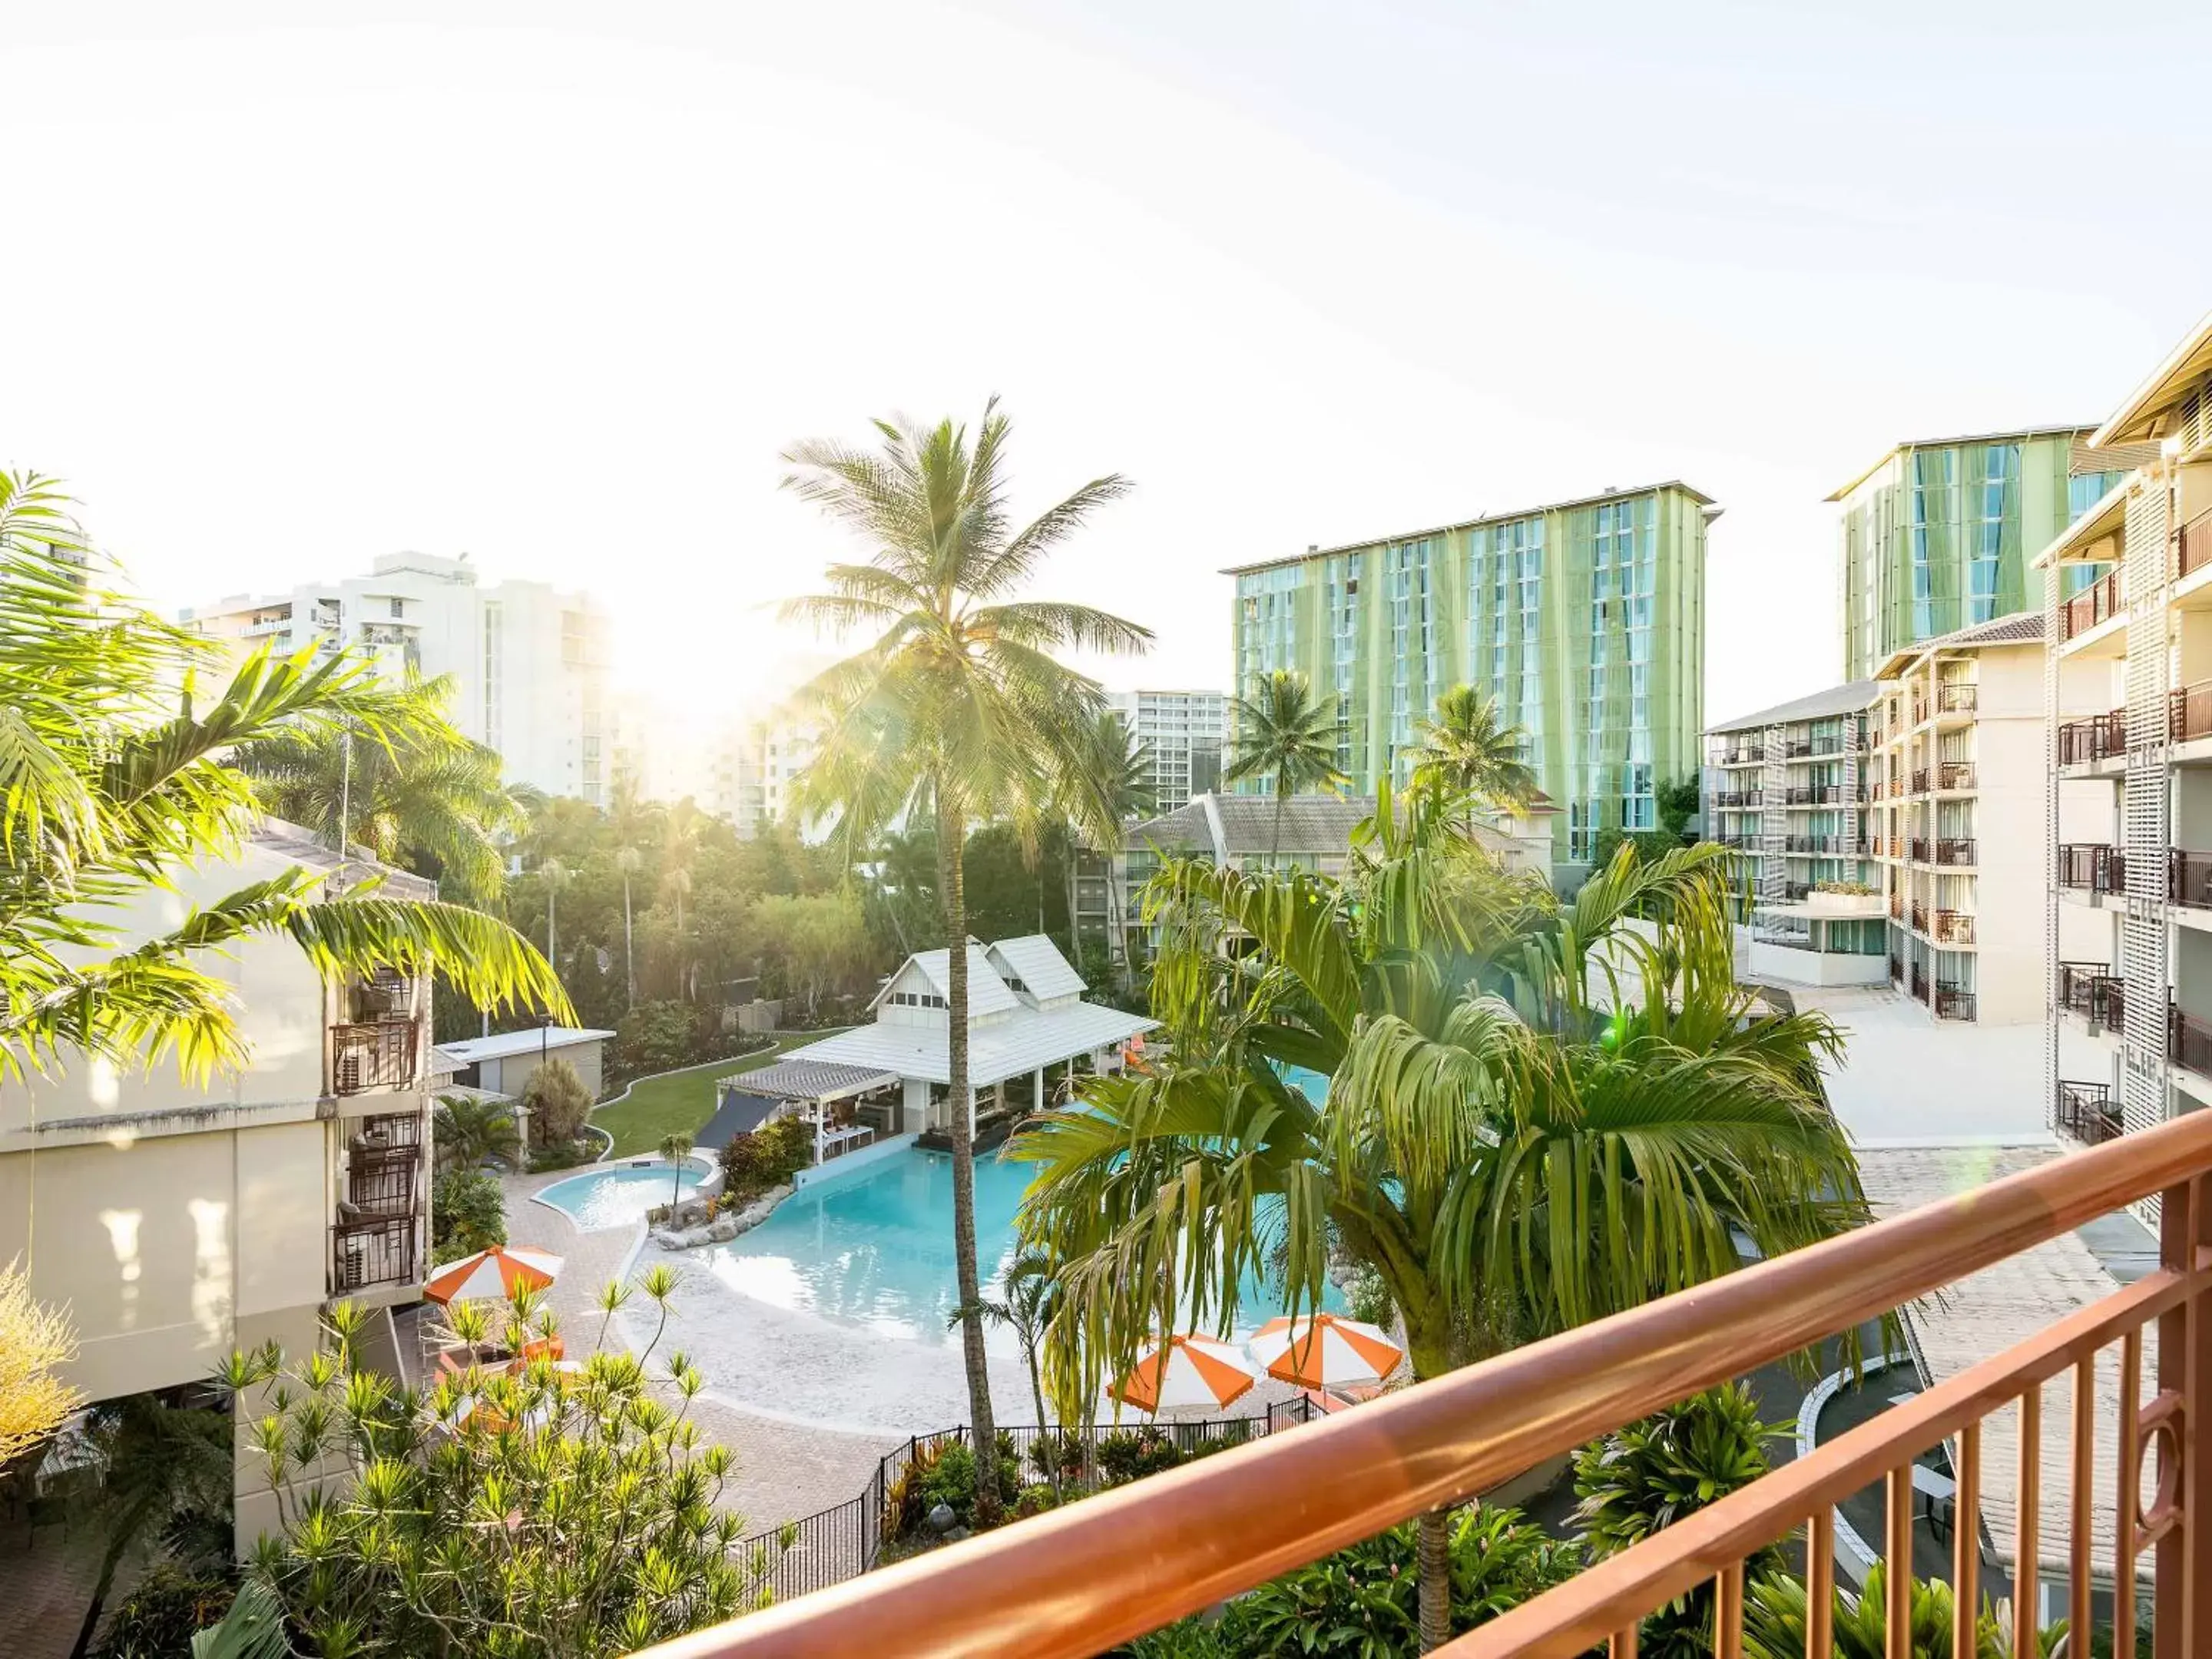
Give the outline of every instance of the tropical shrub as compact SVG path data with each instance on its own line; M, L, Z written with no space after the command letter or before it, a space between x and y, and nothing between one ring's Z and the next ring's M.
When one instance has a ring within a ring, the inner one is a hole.
M663 1403L648 1384L645 1354L597 1351L574 1372L540 1359L521 1371L448 1375L428 1391L406 1389L362 1363L357 1344L368 1316L353 1304L338 1304L326 1318L326 1347L289 1364L273 1344L228 1361L223 1379L262 1409L252 1439L281 1525L258 1545L252 1568L276 1593L307 1650L328 1654L605 1655L628 1652L744 1613L769 1599L769 1547L741 1548L743 1519L717 1505L734 1465L729 1449L706 1442L688 1412L704 1380L680 1353L668 1358L675 1403ZM506 1322L505 1345L513 1349L551 1331L539 1295L516 1297ZM656 1268L601 1296L602 1328L635 1289L665 1308L676 1275ZM480 1303L453 1315L456 1331L486 1323ZM300 1478L336 1464L348 1478L323 1484Z
M60 1369L75 1358L76 1343L67 1314L33 1299L19 1260L0 1267L0 1469L47 1441L80 1404L82 1397L58 1376Z
M1114 1431L1098 1437L1095 1455L1100 1470L1109 1484L1119 1484L1175 1468L1187 1461L1174 1440L1154 1427L1148 1426L1139 1429Z
M479 1169L448 1169L436 1176L432 1191L432 1261L436 1266L507 1242L502 1196L497 1179Z
M702 1047L700 1011L686 1001L660 1000L641 1003L619 1018L611 1057L618 1076L627 1079L675 1069L711 1057Z
M811 1164L813 1155L812 1131L805 1122L793 1115L775 1118L746 1134L734 1136L723 1146L720 1156L726 1192L746 1200L788 1182L797 1171Z
M190 1651L193 1635L221 1622L237 1595L236 1584L219 1575L198 1573L166 1562L155 1566L111 1614L99 1641L88 1650L88 1659L173 1659Z
M530 1132L533 1146L544 1148L571 1144L580 1136L593 1102L590 1092L573 1066L562 1058L550 1057L531 1072L520 1097L529 1114Z
M513 1164L521 1149L514 1106L505 1101L456 1094L440 1097L435 1109L433 1139L437 1162L441 1167L454 1166L473 1169L492 1158Z

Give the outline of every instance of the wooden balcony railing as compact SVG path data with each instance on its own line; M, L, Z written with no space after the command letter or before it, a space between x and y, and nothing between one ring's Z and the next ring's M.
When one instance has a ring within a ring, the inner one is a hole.
M1911 906L1911 926L1914 931L1924 933L1927 930L1928 915L1926 906L1919 901L1914 901Z
M2057 732L2057 763L2062 766L2087 763L2108 758L2125 757L2127 748L2124 710L2117 709L2060 726Z
M1929 768L1921 767L1913 769L1911 775L1911 790L1913 794L1927 793L1930 786L1931 771Z
M1936 787L1938 791L1972 791L1978 786L1975 765L1972 761L1954 760L1941 763L1936 769Z
M1974 942L1974 918L1972 914L1949 909L1939 909L1934 913L1933 938L1940 943L1956 944L1971 944Z
M1978 708L1978 685L1966 682L1946 682L1936 688L1935 702L1937 711L1948 713L1973 712Z
M2212 508L2199 514L2181 526L2177 533L2176 568L2177 580L2189 575L2212 561Z
M412 1017L334 1025L331 1029L331 1094L346 1096L376 1088L406 1088L415 1084L420 1066L419 1021Z
M1977 842L1972 837L1944 837L1936 841L1934 862L1941 866L1972 866L1978 862Z
M2057 1309L2040 1332L1895 1405L1458 1639L1456 1659L1562 1659L1609 1644L1613 1659L1633 1654L1644 1615L1707 1584L1716 1587L1717 1653L1739 1652L1746 1558L1803 1533L1813 1652L1830 1654L1836 1505L1871 1486L1887 1496L1887 1650L1912 1653L1914 1461L1949 1442L1958 1472L1951 1576L1960 1606L1982 1601L1982 1495L2014 1477L1983 1455L1990 1418L2017 1413L2017 1577L2007 1650L2036 1655L2043 1562L2060 1553L2070 1652L2104 1651L2136 1653L2138 1590L2148 1593L2162 1659L2203 1654L2212 1608L2212 1113L2193 1113L1723 1277L1704 1286L1522 1347L1306 1425L647 1650L649 1659L763 1659L829 1654L1085 1659L1433 1509L1459 1504L1696 1392L1810 1347L2128 1205L2155 1197L2160 1205L2159 1266L2135 1283L2082 1308ZM2042 1503L2045 1437L2071 1472L2071 1504ZM2118 1490L2109 1540L2093 1535L2092 1493ZM2045 1384L2066 1376L2073 1409L2047 1420ZM2116 1409L2099 1401L2099 1356L2118 1380ZM2146 1390L2146 1333L2156 1324L2158 1352Z
M1905 902L1902 893L1899 891L1893 891L1889 895L1888 906L1888 914L1893 920L1903 920L1905 916Z
M2182 742L2212 736L2212 679L2175 689L2168 694L2169 723L2169 741Z
M2061 612L2061 641L2069 640L2093 629L2123 611L2125 605L2120 571L2116 568L2066 602Z

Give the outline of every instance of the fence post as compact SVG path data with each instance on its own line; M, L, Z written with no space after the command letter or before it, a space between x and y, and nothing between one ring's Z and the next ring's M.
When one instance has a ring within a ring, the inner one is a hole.
M2179 1403L2178 1428L2157 1435L2160 1487L2172 1491L2180 1522L2160 1536L2155 1547L2154 1650L2156 1659L2192 1659L2212 1645L2212 1310L2201 1292L2160 1317L2157 1391ZM2184 1273L2193 1269L2201 1249L2212 1240L2212 1183L2201 1176L2167 1189L2160 1198L2160 1253L2162 1267Z

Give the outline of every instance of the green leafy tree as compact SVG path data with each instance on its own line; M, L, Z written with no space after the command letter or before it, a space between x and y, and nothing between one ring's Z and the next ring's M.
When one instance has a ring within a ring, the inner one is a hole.
M433 1141L438 1163L442 1166L474 1170L492 1158L513 1164L521 1151L517 1120L513 1106L506 1101L458 1094L440 1097L434 1110Z
M1650 866L1626 853L1560 909L1540 881L1508 874L1468 842L1446 801L1416 791L1360 826L1342 884L1299 871L1240 872L1176 861L1147 890L1147 914L1162 929L1152 996L1173 1042L1148 1074L1086 1080L1079 1103L1033 1121L1008 1149L1036 1169L1021 1216L1024 1238L1059 1261L1066 1307L1053 1324L1048 1368L1063 1400L1090 1399L1150 1331L1185 1316L1232 1329L1244 1274L1297 1305L1315 1306L1324 1288L1331 1243L1381 1276L1402 1319L1414 1377L1424 1381L1516 1344L1689 1286L1739 1267L1738 1232L1769 1256L1846 1230L1868 1218L1853 1155L1823 1096L1817 1062L1840 1045L1823 1015L1767 1016L1736 981L1715 852L1680 850ZM1445 1633L1443 1518L1421 1521L1424 1638ZM1285 1079L1292 1064L1328 1078L1325 1107ZM1625 925L1638 908L1665 917L1646 936Z
M1463 682L1438 695L1433 715L1415 725L1416 744L1407 752L1413 784L1438 790L1466 802L1469 829L1479 806L1518 811L1531 805L1539 793L1536 775L1523 759L1528 744L1525 731L1504 720L1494 701L1486 694Z
M1231 699L1231 738L1222 770L1224 783L1265 776L1269 780L1276 803L1270 856L1279 857L1282 826L1289 801L1297 793L1341 789L1349 781L1337 766L1339 714L1332 702L1316 698L1304 673L1278 669L1257 678L1249 696Z
M947 419L928 428L878 421L882 447L872 453L824 441L792 450L787 485L865 543L868 562L830 567L827 593L792 603L786 617L841 630L869 629L873 641L811 681L797 701L820 733L815 755L796 783L799 810L833 817L848 864L902 815L933 820L940 863L938 884L950 950L948 1026L956 1261L971 1419L979 1443L989 1445L992 1426L975 1237L964 850L970 826L994 818L1009 821L1029 840L1048 814L1072 817L1103 836L1113 829L1089 733L1104 704L1097 684L1054 659L1059 650L1134 651L1149 643L1148 630L1089 606L1019 598L1049 552L1130 486L1116 474L1093 480L1018 530L1009 515L1003 467L1010 424L992 402L974 436ZM977 1498L986 1519L996 1514L995 1480L987 1465Z
M323 742L349 730L359 742L405 744L422 732L421 699L378 686L368 665L350 656L254 657L226 675L220 645L162 622L105 584L106 566L66 514L67 501L46 479L0 473L0 1079L51 1072L85 1056L136 1071L171 1057L192 1078L248 1060L230 982L210 962L240 938L289 934L325 977L369 976L387 967L409 976L437 969L479 1006L568 1006L547 963L501 921L461 905L395 899L295 867L192 909L163 933L125 939L128 922L174 868L234 856L258 802L254 782L228 761L235 751L283 737Z
M672 1404L657 1397L645 1368L660 1333L641 1355L599 1350L574 1371L540 1359L520 1370L445 1376L428 1391L406 1389L371 1367L358 1347L368 1316L342 1303L327 1316L325 1347L290 1362L273 1346L231 1357L221 1380L266 1406L254 1429L254 1457L279 1514L279 1531L261 1540L252 1564L313 1652L363 1656L482 1653L566 1659L626 1653L740 1614L766 1602L770 1550L742 1551L743 1519L720 1504L734 1465L730 1451L704 1440L690 1413L704 1381L681 1353L669 1356ZM676 1275L664 1267L601 1296L601 1329L635 1290L658 1306L663 1330ZM503 1343L514 1350L552 1333L541 1300L525 1292L505 1314ZM482 1335L490 1304L456 1310L456 1334Z
M527 1111L533 1143L541 1147L562 1147L575 1140L582 1131L592 1103L591 1093L570 1063L555 1055L532 1069L520 1097Z
M432 1189L432 1259L439 1265L506 1243L507 1238L503 1200L498 1182L484 1171L473 1168L454 1168L439 1173Z
M71 1650L72 1659L82 1659L97 1632L117 1571L129 1559L148 1556L175 1530L199 1533L196 1519L228 1515L231 1504L234 1468L232 1425L225 1413L196 1407L174 1407L155 1394L140 1394L94 1407L89 1430L100 1478L84 1508L104 1540L98 1572L82 1625Z
M848 891L831 895L763 895L754 902L753 927L781 990L803 999L806 1014L811 1018L826 994L869 980L878 960L858 896Z

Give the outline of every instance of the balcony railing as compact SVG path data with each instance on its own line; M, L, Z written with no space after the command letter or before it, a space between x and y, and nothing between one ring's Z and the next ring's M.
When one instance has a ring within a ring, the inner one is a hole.
M1900 776L1893 775L1887 780L1887 793L1893 798L1900 798L1904 793L1904 779Z
M2061 961L2058 965L2057 998L2059 1007L2086 1015L2091 1012L2091 986L2094 980L2108 973L2108 963Z
M2127 751L2124 710L2118 709L2060 726L2057 733L2057 763L2062 766L2087 763L2108 758L2124 757Z
M1785 901L1793 902L1801 902L1809 899L1814 890L1811 883L1787 883L1784 887Z
M2069 640L2104 623L2124 610L2125 603L2120 570L2117 567L2067 602L2061 611L2061 641Z
M2124 850L2109 845L2069 844L2059 848L2057 881L2061 887L2104 895L2117 895L2125 893Z
M1916 726L1924 722L1928 717L1928 706L1923 700L1916 700L1912 705L1911 714L1912 724Z
M1785 805L1802 805L1813 804L1815 792L1808 786L1791 786L1785 788L1784 797Z
M2106 1084L2062 1079L2057 1085L2057 1126L2077 1140L2092 1146L2118 1139L2124 1132L2121 1116Z
M2190 908L2212 908L2212 853L2173 848L2168 853L2169 902Z
M1939 713L1972 713L1978 708L1978 685L1968 682L1946 682L1936 688L1935 702Z
M1948 837L1937 839L1935 844L1935 862L1940 866L1974 866L1978 861L1977 842L1973 838Z
M332 1026L331 1093L344 1096L377 1088L407 1088L416 1083L419 1064L419 1021L411 1018L403 1018Z
M1888 856L1893 859L1901 859L1904 855L1904 838L1899 836L1893 835L1887 838L1887 843Z
M2176 565L2177 579L2189 575L2212 561L2212 508L2199 514L2180 527L2177 536Z
M1730 810L1741 808L1743 804L1742 794L1741 791L1716 791L1708 799L1708 804L1716 809Z
M1911 906L1911 926L1914 931L1924 933L1927 930L1927 909L1923 903L1916 900Z
M1976 1018L1976 1000L1974 994L1956 987L1939 986L1935 992L1932 1009L1936 1018L1972 1022Z
M1476 1659L1635 1652L1639 1623L1652 1611L1709 1584L1722 1621L1714 1650L1738 1652L1746 1559L1802 1534L1814 1642L1826 1655L1835 1581L1834 1505L1871 1486L1882 1495L1892 1594L1877 1609L1890 1654L1911 1653L1917 1552L1915 1460L1948 1442L1958 1470L1949 1572L1960 1605L1982 1601L1984 1492L2006 1504L2021 1563L2066 1559L2069 1570L2042 1572L2086 1659L2094 1617L2099 1650L2137 1652L2138 1594L2148 1601L2162 1651L2179 1656L2212 1615L2212 1353L2201 1338L2212 1292L2212 1113L2194 1113L1721 1277L1701 1287L1527 1346L1328 1417L682 1638L648 1659L759 1659L797 1654L993 1653L1011 1659L1075 1659L1100 1653L1430 1510L1462 1503L1686 1396L1818 1345L2129 1205L2155 1199L2162 1214L2157 1267L2136 1282L2082 1308L2054 1307L2041 1330L1899 1403L1480 1627L1454 1650ZM2015 1638L2033 1655L2041 1613L2033 1569L2024 1569ZM2018 1460L1986 1456L1997 1414L2017 1419ZM2043 1468L2069 1469L2070 1503L2042 1485ZM2123 1469L2124 1501L2092 1510ZM2077 1402L2047 1415L2045 1382L2065 1376L2054 1398ZM2100 1401L2099 1372L2116 1377L2117 1402ZM2166 1326L2151 1360L2146 1333ZM2100 1510L2114 1530L2092 1534Z
M1926 975L1923 967L1917 963L1911 966L1910 976L1910 990L1913 998L1924 1003L1929 1000L1929 988Z
M1929 788L1931 774L1929 768L1921 767L1913 769L1911 775L1911 790L1913 794L1927 793Z
M2169 739L2177 743L2212 736L2212 681L2202 681L2169 692Z
M1929 862L1930 842L1927 838L1915 837L1909 841L1909 856L1913 862Z
M2212 1025L2183 1012L2178 1006L2168 1008L2168 1058L2176 1064L2200 1076L2212 1078Z
M1974 943L1974 916L1969 913L1939 908L1934 914L1933 936L1938 942L1963 945Z
M1904 975L1904 964L1899 957L1893 956L1888 958L1888 967L1889 977L1893 982L1901 980Z
M343 1220L331 1227L330 1289L334 1295L379 1285L412 1283L417 1276L415 1218L411 1215Z
M1888 906L1888 914L1893 920L1903 920L1905 915L1904 900L1901 892L1893 891L1889 896Z
M1813 745L1809 739L1789 740L1784 750L1785 759L1809 758L1814 753Z
M1971 791L1977 787L1976 765L1971 761L1953 760L1941 763L1936 769L1936 788L1940 791Z

